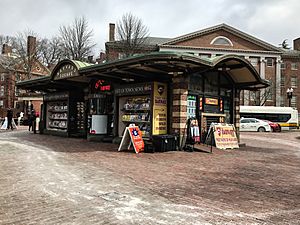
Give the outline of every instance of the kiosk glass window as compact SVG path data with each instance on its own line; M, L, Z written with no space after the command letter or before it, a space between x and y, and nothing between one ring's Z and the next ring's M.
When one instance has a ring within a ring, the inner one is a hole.
M218 95L219 89L219 77L218 72L208 72L210 73L206 73L204 85L204 92L207 94Z
M226 74L220 74L220 95L223 96L230 97L231 95L233 86L231 81L229 79Z
M204 85L203 87L204 77L200 74L195 74L190 77L189 88L190 90L202 93L204 92L204 87L203 89Z
M91 115L95 115L106 114L106 98L93 98L95 99L90 99L90 113Z

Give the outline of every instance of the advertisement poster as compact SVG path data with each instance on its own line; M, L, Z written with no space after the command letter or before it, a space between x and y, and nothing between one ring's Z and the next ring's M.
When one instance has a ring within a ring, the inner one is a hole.
M214 127L214 135L216 146L217 148L222 149L228 149L239 148L238 141L237 139L235 130L234 125L230 124L225 124L227 125L221 124L215 124Z
M138 153L144 150L144 142L142 138L142 134L138 126L132 125L128 126L130 127L126 127L125 131L120 144L118 151L125 150L127 149L128 151L130 148L131 144L133 144L134 149L136 153Z
M167 134L167 84L160 83L156 82L154 82L154 90L153 113L153 123L152 134L155 135Z

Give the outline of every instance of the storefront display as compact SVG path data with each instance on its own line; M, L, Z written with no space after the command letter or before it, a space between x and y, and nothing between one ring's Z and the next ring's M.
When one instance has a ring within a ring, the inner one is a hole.
M152 135L165 134L167 133L167 85L162 83L155 82L149 83L136 84L120 87L117 88L115 92L118 97L119 118L118 121L118 136L122 136L126 127L130 124L134 124L138 126L144 138L150 138Z
M90 86L88 98L88 120L89 120L88 124L89 136L106 135L111 136L113 132L113 126L114 104L114 97L112 93L113 88L111 83L105 80L100 79L90 81Z
M196 100L196 96L193 96L189 95L187 101L187 113L188 119L194 117L196 117L196 106L197 108Z
M83 102L77 102L76 105L76 111L77 109L76 118L77 130L80 131L84 131L85 129L85 103Z
M65 132L67 131L68 119L68 108L67 101L54 101L56 102L51 102L47 104L47 113L48 111L46 126L48 130L52 130Z
M151 105L150 96L135 96L133 97L120 97L119 103L121 107L120 113L121 121L120 125L119 130L124 130L126 126L130 124L134 124L139 127L139 128L142 133L143 137L148 137L150 136L151 128L150 123L151 109Z
M68 136L84 136L86 131L85 125L86 121L85 112L85 102L80 100L80 96L78 93L63 92L59 93L47 94L44 97L45 117L44 115L45 127L44 133L48 133L61 135Z

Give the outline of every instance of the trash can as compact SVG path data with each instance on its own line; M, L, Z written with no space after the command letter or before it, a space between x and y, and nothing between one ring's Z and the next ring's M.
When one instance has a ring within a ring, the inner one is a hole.
M153 148L155 152L175 151L177 150L177 137L173 135L154 135L152 136L153 144Z

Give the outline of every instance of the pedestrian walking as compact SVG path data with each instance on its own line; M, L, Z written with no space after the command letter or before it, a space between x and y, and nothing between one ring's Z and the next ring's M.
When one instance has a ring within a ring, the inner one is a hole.
M29 131L30 131L32 130L35 134L36 132L36 113L34 109L33 109L30 114L29 119Z
M23 118L24 113L22 112L20 112L18 117L18 115L17 114L18 118L18 126L22 125L21 124L21 121Z
M29 131L33 130L33 118L32 114L34 111L35 110L31 110L28 116L28 127L29 125L28 129Z
M12 108L8 108L7 113L7 129L10 129L10 127L12 131L14 129L13 126L12 121L13 117L13 113L11 109Z

